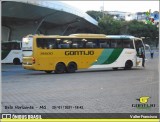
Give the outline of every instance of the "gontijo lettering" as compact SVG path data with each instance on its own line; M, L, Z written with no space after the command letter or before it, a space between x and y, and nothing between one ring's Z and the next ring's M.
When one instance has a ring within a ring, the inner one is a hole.
M65 55L94 55L94 51L65 51Z

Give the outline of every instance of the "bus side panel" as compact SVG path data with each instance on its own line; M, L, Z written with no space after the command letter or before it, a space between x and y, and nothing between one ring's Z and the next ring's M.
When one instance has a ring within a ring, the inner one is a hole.
M55 67L57 63L62 62L67 66L69 62L75 62L77 65L79 70L80 69L85 68L89 68L93 63L94 62L98 59L99 55L102 53L103 49L71 49L61 49L43 50L37 49L37 50L36 54L35 54L37 58L35 59L36 61L36 68L34 69L41 70L55 70Z
M106 56L103 60L103 61L100 59L102 55L103 55L105 54L101 54L98 59L98 61L99 63L96 62L94 63L93 64L90 68L105 68L120 67L125 67L125 63L127 60L131 60L133 62L133 66L136 66L136 51L133 49L105 49L106 53L105 51ZM112 61L111 59L112 57Z
M6 51L4 55L3 53L5 52L2 52L2 57L3 57L2 62L3 63L13 63L13 61L16 57L17 58L21 61L19 62L22 62L22 51L20 50L11 50L7 52ZM4 59L4 57L5 57L5 58Z

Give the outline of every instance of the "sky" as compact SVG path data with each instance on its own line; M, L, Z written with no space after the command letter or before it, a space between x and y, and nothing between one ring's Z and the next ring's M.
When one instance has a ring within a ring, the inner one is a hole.
M151 12L158 11L159 11L159 0L147 0L143 1L60 1L63 2L67 4L75 7L85 12L89 10L94 10L98 11L102 10L102 7L104 3L104 11L119 11L135 13L136 12L145 12L149 11L150 8L151 10Z

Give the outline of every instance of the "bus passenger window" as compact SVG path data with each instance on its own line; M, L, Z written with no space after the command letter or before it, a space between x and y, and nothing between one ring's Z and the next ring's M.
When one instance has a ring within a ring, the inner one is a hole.
M55 45L54 47L54 44L49 44L49 49L54 49Z
M122 40L120 39L115 41L117 41L117 48L122 48Z
M73 43L72 46L72 48L78 48L78 44L77 43Z
M106 43L100 43L100 48L106 48Z
M131 40L123 40L123 48L133 48L133 41Z
M100 48L109 48L109 44L106 42L104 43L100 43Z
M105 40L107 39L103 40L100 40L99 42L100 44L99 43L99 48L109 48L110 46L110 40Z
M58 46L58 48L64 49L69 48L71 47L71 43L72 43L69 39L66 39L59 41Z
M87 40L85 39L76 39L76 40L78 44L78 48L85 48L85 44Z
M117 43L116 40L111 40L111 48L116 48L117 47Z
M86 48L93 48L93 42L87 42L86 44Z
M43 49L52 49L56 48L55 44L55 40L51 38L37 38L37 47Z
M63 48L69 48L70 47L69 44L60 44L60 47Z
M122 48L122 40L120 39L112 39L111 42L111 47L114 48Z

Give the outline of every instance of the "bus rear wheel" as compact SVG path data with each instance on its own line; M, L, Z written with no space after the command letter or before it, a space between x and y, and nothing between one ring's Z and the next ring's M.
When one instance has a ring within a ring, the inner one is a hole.
M64 73L66 71L66 67L64 63L57 63L56 67L55 68L55 73L58 74Z
M13 60L13 64L15 65L19 65L20 63L20 59L16 58Z
M134 63L130 60L126 61L124 69L128 70L132 68L133 64Z
M48 71L50 70L46 71L44 71L48 74L52 73L52 71Z
M73 62L70 62L67 67L67 72L70 73L74 73L77 69L77 64Z

